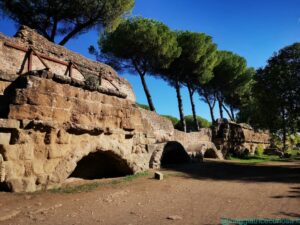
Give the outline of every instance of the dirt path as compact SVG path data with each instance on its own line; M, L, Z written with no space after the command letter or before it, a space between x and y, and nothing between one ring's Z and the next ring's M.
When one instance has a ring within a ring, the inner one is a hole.
M300 162L286 163L272 163L255 166L208 161L202 164L191 164L178 167L174 170L166 170L162 172L168 176L162 181L154 180L150 177L141 177L134 180L115 184L103 185L91 191L82 193L53 193L49 192L30 194L22 194L0 193L0 224L22 225L39 224L63 224L67 225L78 224L86 225L93 224L122 224L126 225L151 224L220 224L220 217L241 218L295 218L300 217Z

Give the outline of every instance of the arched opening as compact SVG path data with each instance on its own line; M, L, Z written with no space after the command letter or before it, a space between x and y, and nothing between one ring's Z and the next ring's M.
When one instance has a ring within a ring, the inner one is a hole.
M207 149L204 154L204 158L213 158L214 159L218 158L218 156L216 152L214 151L216 150L211 149Z
M12 190L11 186L4 182L0 182L0 192L11 192Z
M108 178L119 177L129 175L134 173L132 169L128 165L124 159L123 159L112 151L98 151L89 154L78 161L77 165L75 169L69 177L73 177L85 179L95 179Z
M163 150L162 156L161 159L161 167L165 167L169 165L176 164L181 164L189 162L190 158L188 154L180 143L176 142L170 142L168 143L167 143Z

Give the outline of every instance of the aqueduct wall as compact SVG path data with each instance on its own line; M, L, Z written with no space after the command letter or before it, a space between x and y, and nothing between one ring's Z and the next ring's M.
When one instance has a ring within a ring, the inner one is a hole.
M150 166L160 167L160 161L168 145L167 152L173 149L169 143L175 143L175 146L181 146L180 140L183 144L187 143L184 133L177 131L175 132L171 122L167 119L159 116L155 113L137 107L132 89L128 82L117 75L113 69L106 65L91 61L62 47L49 42L29 28L23 26L13 39L0 34L0 59L2 63L0 69L0 96L1 100L0 119L0 171L1 186L16 192L41 190L57 186L74 173L78 163L85 165L84 161L89 159L91 154L106 156L113 161L118 164L118 170L128 171L125 173L134 173L149 169ZM86 81L89 76L95 76L101 85L93 86L88 85ZM184 155L189 157L183 147L176 149ZM103 170L111 168L112 165L107 165ZM70 73L70 61L72 65L72 73ZM160 155L159 160L154 163L158 158L154 156ZM178 138L179 142L174 142Z
M135 103L135 96L129 83L118 75L113 69L106 65L88 60L82 56L49 42L44 38L32 30L26 27L22 27L13 39L0 34L0 161L0 190L6 190L18 192L28 192L46 189L58 186L70 176L97 178L131 174L151 168L159 168L162 162L185 162L190 159L189 155L202 157L207 149L213 150L218 158L222 158L221 151L216 148L212 141L212 133L210 129L206 129L193 133L184 133L173 129L171 121L152 112L139 108ZM91 76L93 83L88 82Z

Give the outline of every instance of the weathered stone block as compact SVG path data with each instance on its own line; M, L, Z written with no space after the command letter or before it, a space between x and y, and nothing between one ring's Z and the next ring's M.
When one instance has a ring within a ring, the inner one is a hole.
M59 164L60 160L61 159L48 159L50 160L46 160L44 163L44 169L45 173L50 174L54 171L55 167Z
M32 164L33 172L36 174L43 174L44 172L44 162L46 161L42 160L34 160Z
M155 179L159 180L163 180L164 177L162 173L160 172L155 172L154 177Z
M9 145L5 144L7 145L0 145L0 153L1 151L3 155L5 159L5 160L12 161L19 160L20 156L20 149L15 145Z
M34 146L31 144L23 144L21 145L16 145L17 149L18 147L20 151L20 159L23 160L33 160L34 158Z
M61 147L60 147L57 145L50 145L49 148L49 159L53 159L62 157L62 151Z
M13 192L24 192L24 188L22 178L14 178L12 179L11 179L7 182L9 183L11 187Z
M70 140L70 136L64 129L60 129L57 133L56 138L56 143L59 144L69 144Z
M0 128L13 128L18 129L20 126L20 122L18 120L10 119L0 119Z
M23 177L25 173L25 169L24 164L22 161L5 161L4 163L7 180L8 179L19 177Z
M36 184L35 186L36 178L34 177L27 177L22 179L23 186L23 190L20 191L22 192L32 192L36 191Z
M10 143L11 137L11 133L0 133L0 144L3 144L8 145Z

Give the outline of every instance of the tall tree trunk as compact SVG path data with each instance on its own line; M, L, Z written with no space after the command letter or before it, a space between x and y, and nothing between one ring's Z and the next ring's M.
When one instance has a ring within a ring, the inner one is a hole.
M181 96L180 87L179 81L177 81L175 82L175 86L178 102L178 106L180 117L180 119L183 131L186 132L186 122L184 117L183 106L182 100Z
M233 121L235 121L235 116L233 107L230 106L231 118L232 116Z
M96 21L94 20L90 19L92 20L90 20L83 24L80 24L76 25L74 29L65 36L64 37L59 43L59 45L60 45L64 46L70 39L79 33L87 27L91 25Z
M139 73L143 87L144 91L145 92L149 107L151 111L156 111L153 103L152 98L151 96L145 80L145 74L143 74Z
M226 108L224 104L222 105L224 109L228 115L231 121L232 120L233 121L232 115L231 115L230 111Z
M57 18L54 18L53 26L50 37L51 41L55 43L55 39L57 28L58 22Z
M217 96L218 101L219 105L219 109L220 117L221 119L225 118L223 116L223 109L222 105L223 107L223 102L221 98L222 97Z
M287 137L286 132L286 126L285 111L283 107L282 108L282 113L283 127L283 142L282 140L283 144L283 151L287 150L286 149L286 141Z
M210 112L211 120L212 120L212 124L216 123L215 122L214 111L213 112L214 106L210 103L209 98L205 93L204 95L203 95L205 99L207 104L208 104Z
M194 94L191 88L189 82L187 86L188 87L189 95L191 104L193 117L194 123L196 130L197 131L201 130L200 129L196 114L195 106L193 98L193 94Z

